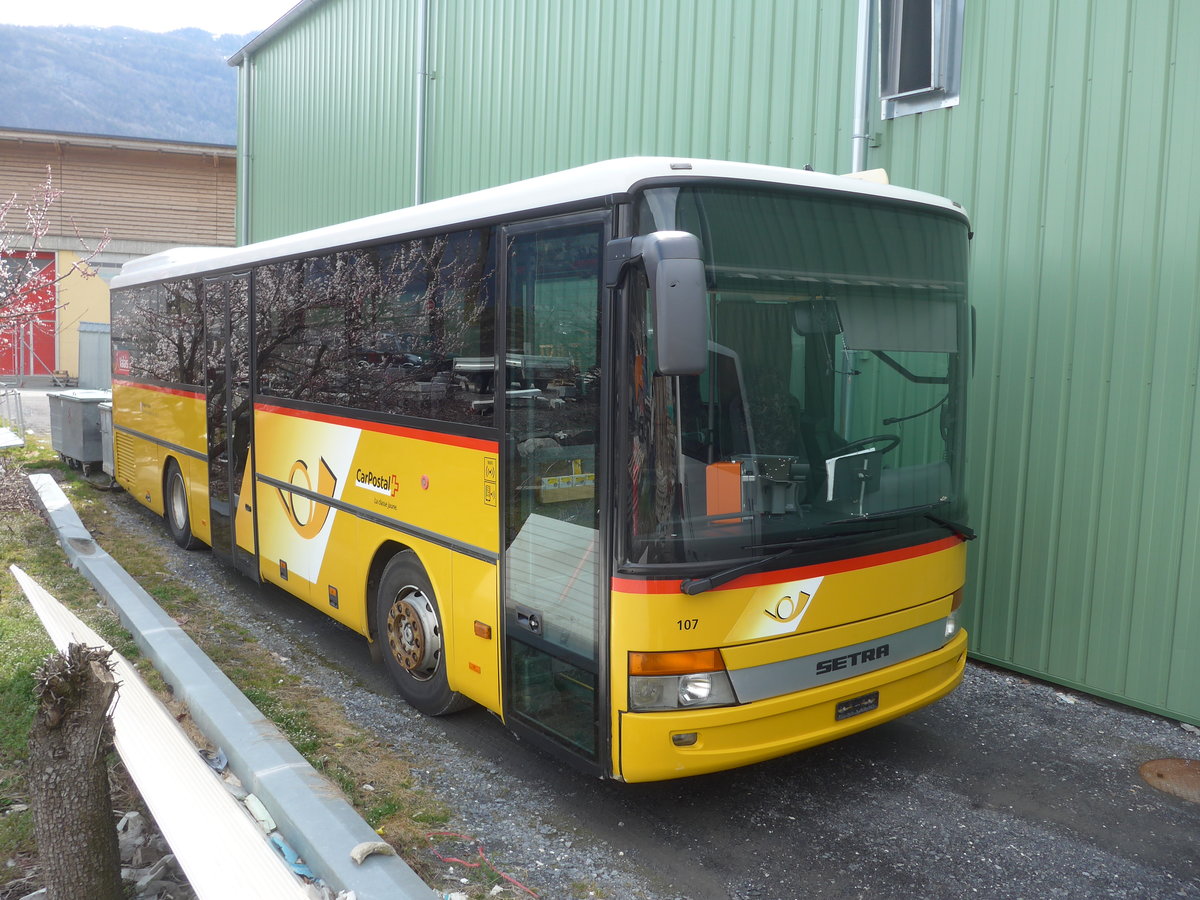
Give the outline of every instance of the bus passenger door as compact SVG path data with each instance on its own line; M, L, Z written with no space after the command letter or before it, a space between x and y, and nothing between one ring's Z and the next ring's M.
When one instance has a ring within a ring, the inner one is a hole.
M591 762L602 760L607 740L601 710L606 708L604 668L607 612L603 598L605 547L602 538L600 498L601 364L601 262L607 221L592 214L505 229L506 337L502 375L496 378L497 401L504 391L503 558L506 719L536 741L565 748Z
M236 275L205 281L203 307L205 329L206 415L211 534L213 553L231 560L239 570L258 581L257 551L252 488L252 403L250 387L249 314L249 275Z

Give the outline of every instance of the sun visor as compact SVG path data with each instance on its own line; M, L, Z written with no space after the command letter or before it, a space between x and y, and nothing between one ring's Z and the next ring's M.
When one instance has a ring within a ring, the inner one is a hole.
M890 296L858 296L837 301L845 348L852 350L914 351L931 352L958 352L957 303L948 299L894 295Z

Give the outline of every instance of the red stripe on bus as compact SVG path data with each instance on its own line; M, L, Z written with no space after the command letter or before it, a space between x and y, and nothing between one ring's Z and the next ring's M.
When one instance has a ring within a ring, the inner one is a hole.
M952 536L937 541L880 553L802 567L748 574L713 590L732 590L755 587L863 569L920 557L945 550L962 543L960 538ZM613 577L612 590L620 592L634 594L679 594L682 578L668 580Z
M298 410L267 404L255 404L255 410L259 412L275 414L358 429L474 450L496 453L498 449L498 442L463 436L366 421L352 418Z
M201 391L187 390L156 385L147 384L129 380L113 378L111 383L118 385L177 396L195 399L203 399L205 394Z

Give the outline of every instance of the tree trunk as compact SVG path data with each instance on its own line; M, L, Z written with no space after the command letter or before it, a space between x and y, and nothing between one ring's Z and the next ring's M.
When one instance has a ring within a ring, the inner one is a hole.
M109 651L70 644L66 655L53 653L35 674L38 709L30 737L30 782L35 831L48 900L122 900L124 893L121 880L119 850L110 794L106 756L111 747L112 733L108 711L117 688L108 663Z

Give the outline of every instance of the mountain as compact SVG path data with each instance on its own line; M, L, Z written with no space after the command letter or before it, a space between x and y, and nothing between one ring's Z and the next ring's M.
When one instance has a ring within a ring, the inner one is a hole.
M100 28L76 26L45 27L0 25L0 127L226 144L236 143L237 72L224 61L255 35L215 35L193 28L162 34L121 27Z

